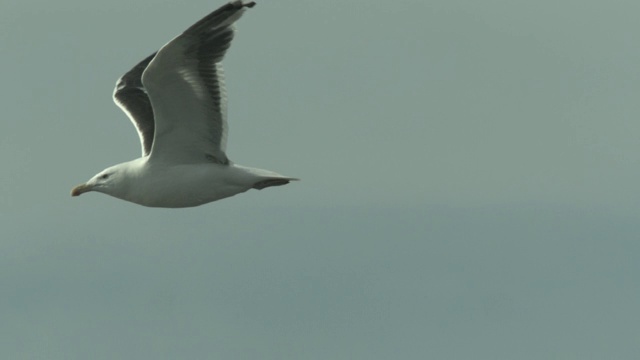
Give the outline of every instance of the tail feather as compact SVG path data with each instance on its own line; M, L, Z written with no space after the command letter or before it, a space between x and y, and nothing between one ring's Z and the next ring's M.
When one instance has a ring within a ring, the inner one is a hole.
M253 185L253 189L261 190L268 187L276 186L280 186L288 184L291 181L297 181L300 179L294 178L269 178L261 180Z

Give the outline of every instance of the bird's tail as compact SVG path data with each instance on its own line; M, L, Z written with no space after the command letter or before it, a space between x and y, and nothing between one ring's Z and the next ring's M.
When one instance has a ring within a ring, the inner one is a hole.
M254 189L261 190L268 187L276 186L280 186L288 184L291 181L297 181L301 180L297 178L285 177L270 177L261 180L254 184L253 187Z

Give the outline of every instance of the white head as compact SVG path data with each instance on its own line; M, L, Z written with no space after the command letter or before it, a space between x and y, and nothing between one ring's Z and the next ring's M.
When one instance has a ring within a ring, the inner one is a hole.
M126 167L120 164L108 168L100 172L85 183L74 187L71 191L71 196L78 196L84 193L92 191L100 192L117 197L123 192L123 180L126 176Z

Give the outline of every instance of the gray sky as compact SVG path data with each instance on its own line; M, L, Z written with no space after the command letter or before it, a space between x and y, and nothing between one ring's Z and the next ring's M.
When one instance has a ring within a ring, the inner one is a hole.
M184 1L41 1L0 4L1 93L0 162L3 167L0 189L0 357L63 359L255 359L541 359L634 358L640 350L639 258L640 102L638 1L527 1L415 0L401 1L261 1L239 21L237 36L225 62L230 106L229 157L242 165L261 167L302 178L301 183L244 194L197 208L178 210L148 209L95 193L72 199L68 190L104 168L140 155L137 133L109 97L118 76L223 2Z

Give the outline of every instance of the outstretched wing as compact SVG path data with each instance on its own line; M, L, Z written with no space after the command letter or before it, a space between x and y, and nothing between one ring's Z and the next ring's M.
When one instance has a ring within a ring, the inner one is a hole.
M221 62L234 36L233 23L241 17L246 7L253 7L255 3L236 0L230 2L211 13L193 25L180 35L161 48L146 68L142 76L142 81L149 97L155 116L155 133L150 158L179 163L195 163L212 161L222 164L227 164L228 160L225 153L227 132L226 107L226 99Z
M113 95L114 102L126 113L138 131L142 149L142 155L146 156L150 154L154 135L154 118L152 106L147 93L142 83L142 74L157 53L153 53L135 66L118 80L115 87Z

